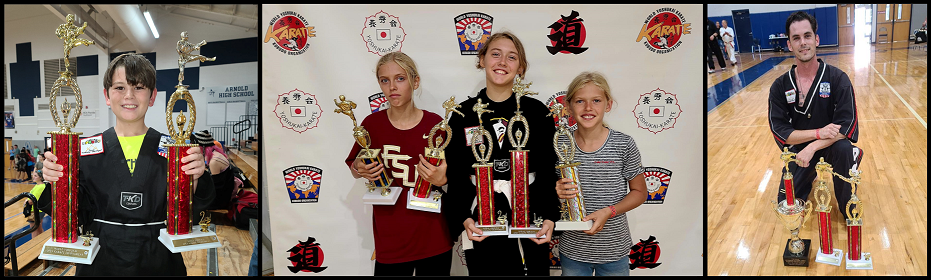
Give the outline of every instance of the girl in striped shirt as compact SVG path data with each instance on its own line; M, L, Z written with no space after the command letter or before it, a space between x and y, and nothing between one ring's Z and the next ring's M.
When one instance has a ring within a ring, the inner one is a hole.
M648 196L639 151L634 140L630 136L607 127L603 122L604 114L611 110L612 100L608 83L599 72L583 72L570 83L564 103L565 107L579 127L572 133L576 144L575 159L579 161L578 174L586 212L583 221L594 221L591 229L586 231L564 231L560 238L560 259L563 276L629 276L629 253L632 243L625 213L644 203ZM578 186L572 184L572 179L560 179L555 186L560 199L570 199L580 192ZM569 139L562 137L558 139L559 145L569 143Z

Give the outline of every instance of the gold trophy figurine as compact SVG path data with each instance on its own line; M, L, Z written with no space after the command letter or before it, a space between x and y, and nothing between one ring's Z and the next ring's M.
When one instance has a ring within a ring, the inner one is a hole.
M168 150L167 199L168 203L167 212L166 228L160 230L159 240L173 253L221 247L215 232L208 231L194 231L192 198L194 186L197 184L192 175L186 175L182 169L184 163L180 160L188 154L188 149L197 148L197 144L185 144L193 132L196 121L196 107L192 96L188 89L188 85L183 84L183 71L185 64L197 60L202 61L212 61L216 58L207 58L201 55L194 55L190 53L198 50L207 43L203 41L196 45L188 43L188 32L184 30L181 34L181 38L177 43L177 49L179 56L179 82L166 105L166 123L171 137L174 143L164 145ZM185 100L188 107L189 118L185 116L185 112L178 112L178 116L175 120L171 119L176 102Z
M55 32L56 36L63 41L63 49L65 69L60 74L50 92L49 108L55 125L60 130L51 132L51 151L58 159L62 174L58 182L50 182L52 211L56 215L52 215L52 237L43 244L39 259L86 264L91 264L99 251L99 238L93 237L87 232L84 236L79 236L77 217L78 204L79 160L83 147L79 143L79 136L83 133L70 131L76 126L83 107L81 90L70 69L70 52L74 47L94 45L93 41L77 37L83 34L88 23L84 22L80 27L74 25L75 15L69 13L66 17L66 23L59 25ZM61 87L70 87L74 92L76 103L72 104L66 98L61 107L61 117L57 105L57 99L61 93Z
M369 149L372 142L369 133L365 128L358 124L352 110L358 106L353 101L347 100L344 95L339 95L339 102L334 98L334 102L337 107L333 112L349 116L353 123L353 138L362 148L357 156L366 164L370 164L376 162L384 166L383 160L379 156L380 149ZM380 173L375 181L364 181L369 191L363 197L363 203L375 205L394 205L399 197L402 190L401 187L391 187L392 179L388 175L388 170L386 165L384 171ZM381 189L381 193L375 193L375 189Z
M805 201L803 204L801 199L794 198L791 192L791 177L788 177L786 184L787 195L785 200L778 202L772 200L773 209L777 216L791 233L792 237L787 241L783 256L784 265L789 266L803 266L807 267L809 263L808 258L811 239L799 239L798 234L800 229L809 218L812 207L811 201ZM787 174L791 174L787 167L789 162L798 160L793 158L797 154L789 152L786 147L780 158L785 162ZM794 200L790 204L788 200Z
M568 114L563 104L557 102L549 108L551 112L548 116L553 116L557 117L559 121L559 125L553 139L553 145L560 160L556 168L560 172L561 178L570 178L580 191L574 198L566 199L562 206L563 215L561 220L555 223L555 230L590 230L593 225L593 220L582 221L587 214L584 203L583 195L578 175L578 167L581 163L574 159L576 143L572 134L567 127L565 118ZM569 140L569 144L558 145L558 138L561 136L565 136Z

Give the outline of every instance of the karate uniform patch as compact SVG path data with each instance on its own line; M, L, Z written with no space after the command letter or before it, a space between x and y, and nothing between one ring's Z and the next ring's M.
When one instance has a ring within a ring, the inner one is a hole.
M819 87L819 96L822 98L829 98L830 96L830 83L828 82L822 82Z
M787 103L792 104L792 103L796 103L796 97L797 95L795 89L791 89L791 90L785 92Z
M104 148L102 140L102 135L99 135L91 137L85 138L80 140L81 146L81 151L80 156L91 155L99 154L104 152Z

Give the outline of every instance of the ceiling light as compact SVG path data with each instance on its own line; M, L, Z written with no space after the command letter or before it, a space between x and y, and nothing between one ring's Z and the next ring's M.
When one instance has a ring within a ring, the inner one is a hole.
M152 31L153 34L156 39L160 37L159 36L158 32L155 27L149 12L145 10L144 15L149 26Z

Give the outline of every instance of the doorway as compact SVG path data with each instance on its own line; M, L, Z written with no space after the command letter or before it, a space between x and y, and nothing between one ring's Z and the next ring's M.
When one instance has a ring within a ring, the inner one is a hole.
M866 44L870 44L872 36L872 16L873 18L872 5L870 4L856 4L855 15L855 38L854 43L855 45Z

